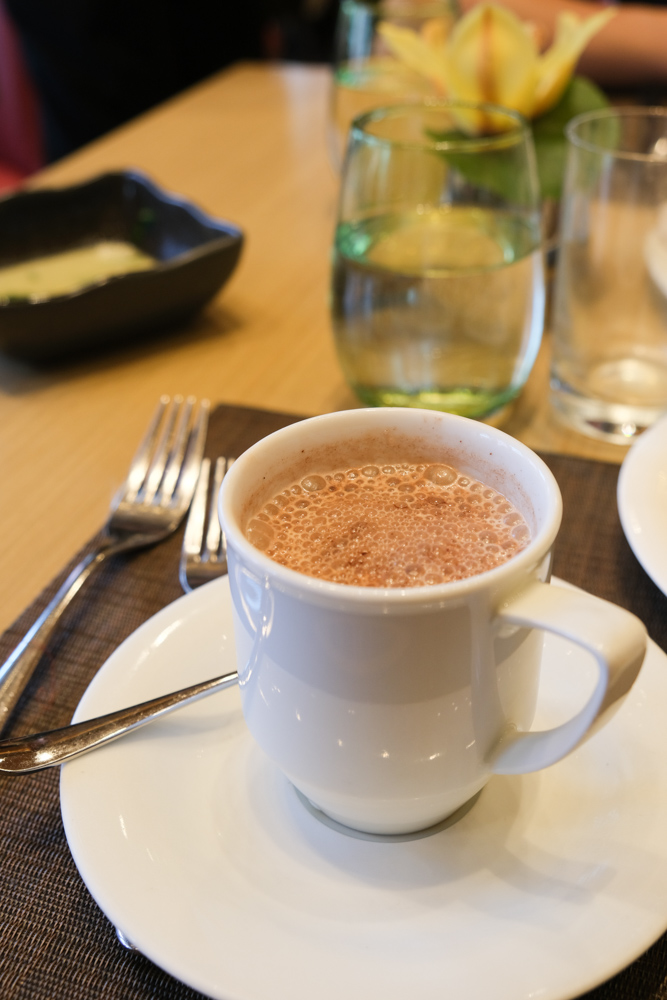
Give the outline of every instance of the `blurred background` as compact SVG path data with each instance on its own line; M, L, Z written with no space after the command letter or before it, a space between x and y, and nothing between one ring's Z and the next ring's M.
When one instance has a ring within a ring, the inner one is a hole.
M239 59L258 59L327 62L331 56L338 0L246 0L242 3L211 4L208 0L47 0L0 0L0 189L12 187L42 165L58 159Z
M249 0L212 4L207 0L41 0L0 0L0 190L12 188L41 166L62 157L235 61L251 59L330 63L340 0ZM658 0L645 0L640 4L617 4L624 16L592 43L586 55L588 73L610 92L631 90L639 103L663 103L667 76L667 6ZM503 4L534 24L543 45L549 44L557 11L566 9L585 16L607 5L589 0L506 0ZM480 0L459 0L462 13Z

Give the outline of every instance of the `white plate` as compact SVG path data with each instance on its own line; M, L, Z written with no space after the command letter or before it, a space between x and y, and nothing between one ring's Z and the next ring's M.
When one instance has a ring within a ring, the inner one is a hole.
M624 533L637 559L662 592L667 594L667 418L662 418L633 443L623 462L618 480L617 499L620 518Z
M407 1000L529 1000L563 1000L591 989L639 956L667 927L667 750L667 658L654 644L628 701L609 726L563 762L537 775L493 778L463 819L426 836L388 839L350 835L317 819L246 735L236 688L228 689L62 768L62 814L71 851L87 887L106 915L150 960L191 986L219 1000ZM76 713L77 721L221 673L234 665L228 581L220 579L173 603L138 630L113 654L91 684ZM586 656L560 639L546 639L542 688L550 704L563 713L590 680ZM554 721L555 713L542 713L541 724Z

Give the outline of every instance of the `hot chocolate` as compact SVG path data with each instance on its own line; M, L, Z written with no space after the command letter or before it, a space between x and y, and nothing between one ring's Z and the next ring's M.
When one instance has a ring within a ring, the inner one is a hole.
M522 514L500 492L446 464L392 462L307 475L277 494L249 518L244 529L248 540L276 562L306 575L348 585L398 588L437 584L471 577L504 563L527 545L531 533Z

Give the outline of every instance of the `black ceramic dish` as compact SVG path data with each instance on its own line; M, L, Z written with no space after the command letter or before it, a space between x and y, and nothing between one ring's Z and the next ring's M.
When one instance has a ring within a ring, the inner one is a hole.
M22 192L0 200L0 267L106 240L129 241L158 261L153 268L112 277L69 294L36 301L22 299L0 302L0 351L27 361L49 361L71 354L95 351L182 324L214 296L235 269L244 239L238 228L207 216L192 204L164 192L137 171L109 173L77 186Z

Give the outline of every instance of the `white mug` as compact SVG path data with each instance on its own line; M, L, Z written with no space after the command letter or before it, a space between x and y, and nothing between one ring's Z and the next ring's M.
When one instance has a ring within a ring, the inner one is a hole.
M226 537L241 696L245 721L256 742L313 805L343 825L370 833L395 834L417 831L441 821L471 799L494 773L523 773L547 767L569 753L614 713L637 677L647 645L643 623L625 610L587 594L549 585L551 555L561 518L561 496L551 472L536 454L503 432L466 418L420 409L380 408L344 411L301 421L266 437L239 457L225 478L219 500L220 519ZM309 577L276 563L250 543L244 535L245 522L264 502L306 475L389 461L446 463L500 491L521 511L532 532L528 546L499 567L461 581L402 589L351 586ZM598 663L598 680L589 701L572 719L551 730L530 733L536 703L543 628L590 649Z

